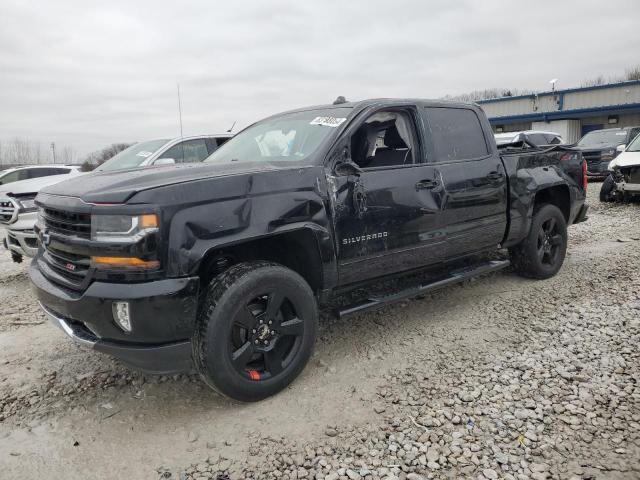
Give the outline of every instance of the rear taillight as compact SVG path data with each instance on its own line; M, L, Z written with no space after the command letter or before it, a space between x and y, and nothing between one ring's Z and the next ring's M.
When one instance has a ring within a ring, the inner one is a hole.
M586 192L588 184L587 167L587 163L583 158L583 164L582 162L583 168L582 167L583 173L583 188Z

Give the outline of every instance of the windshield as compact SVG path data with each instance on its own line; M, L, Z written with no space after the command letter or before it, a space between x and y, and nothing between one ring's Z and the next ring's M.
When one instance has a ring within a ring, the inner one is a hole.
M138 167L150 156L170 140L164 139L159 139L135 144L122 151L95 169L95 171L111 171Z
M345 122L352 108L339 107L285 114L259 122L236 135L204 161L210 163L245 162L265 162L271 164L276 164L284 162L292 162L305 163L324 141L341 125Z
M628 146L625 151L630 152L640 152L640 134L638 134L635 138Z
M591 132L586 135L578 142L578 146L588 147L591 146L596 147L602 145L614 145L625 144L627 132L623 130L601 130Z

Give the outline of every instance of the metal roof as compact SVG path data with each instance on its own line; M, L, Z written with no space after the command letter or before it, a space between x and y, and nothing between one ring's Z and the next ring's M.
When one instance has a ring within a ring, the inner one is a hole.
M478 104L483 104L529 98L552 95L557 95L561 93L566 94L580 92L585 92L610 88L640 85L640 80L630 80L632 81L618 82L594 86L582 87L578 87L566 89L561 89L534 93L514 96L508 96L482 100L477 101Z

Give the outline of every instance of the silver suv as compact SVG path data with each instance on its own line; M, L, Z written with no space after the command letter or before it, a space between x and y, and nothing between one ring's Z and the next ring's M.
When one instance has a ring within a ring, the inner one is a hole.
M159 139L146 141L135 144L122 151L95 169L95 172L119 170L133 168L173 164L201 162L216 150L220 146L234 135L228 133L222 134L179 137L172 140L166 139Z

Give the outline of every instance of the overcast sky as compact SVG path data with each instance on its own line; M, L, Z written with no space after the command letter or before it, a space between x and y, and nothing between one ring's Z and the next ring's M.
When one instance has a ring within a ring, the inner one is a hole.
M181 83L184 134L223 132L236 120L239 128L268 114L296 107L333 101L338 94L351 99L378 97L411 97L434 98L493 87L545 90L551 78L559 78L558 88L577 86L585 78L621 74L640 59L639 1L486 1L422 0L210 1L47 1L1 0L0 5L0 141L16 137L73 146L80 155L112 143L179 135L176 83Z

